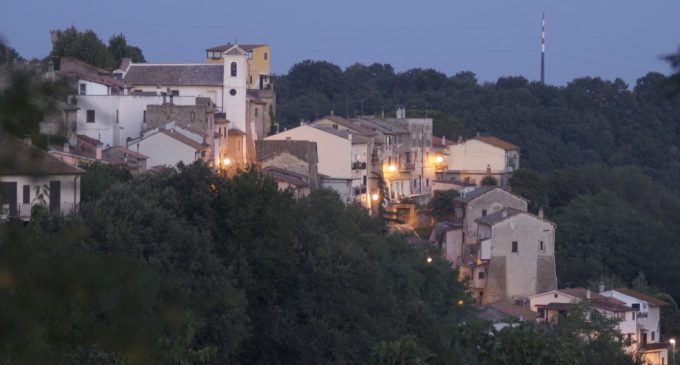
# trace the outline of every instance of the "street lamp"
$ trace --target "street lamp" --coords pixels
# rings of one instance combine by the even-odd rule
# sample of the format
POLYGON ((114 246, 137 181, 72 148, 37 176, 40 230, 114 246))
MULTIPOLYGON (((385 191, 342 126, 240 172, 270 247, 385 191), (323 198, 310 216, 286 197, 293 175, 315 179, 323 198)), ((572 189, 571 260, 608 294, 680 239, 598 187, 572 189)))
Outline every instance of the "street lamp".
POLYGON ((432 263, 433 259, 431 256, 428 256, 426 260, 428 264, 431 263, 432 263))
POLYGON ((395 172, 397 169, 398 168, 394 165, 389 165, 388 167, 388 171, 391 172, 395 172))
POLYGON ((229 166, 231 164, 231 160, 228 158, 224 158, 223 161, 223 165, 225 166, 229 166))
POLYGON ((378 201, 380 197, 378 193, 373 193, 371 197, 373 201, 378 201))
POLYGON ((444 159, 441 155, 437 155, 435 158, 435 162, 437 165, 441 164, 444 160, 444 159))
POLYGON ((673 365, 675 362, 675 349, 676 339, 672 338, 668 341, 671 345, 672 349, 671 356, 669 360, 669 364, 673 365))

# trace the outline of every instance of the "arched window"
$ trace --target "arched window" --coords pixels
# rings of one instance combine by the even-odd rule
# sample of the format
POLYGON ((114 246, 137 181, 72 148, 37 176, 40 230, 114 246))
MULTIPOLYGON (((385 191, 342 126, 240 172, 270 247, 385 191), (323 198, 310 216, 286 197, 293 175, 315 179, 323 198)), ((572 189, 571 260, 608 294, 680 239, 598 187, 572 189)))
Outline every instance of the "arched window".
POLYGON ((237 64, 236 62, 232 62, 231 65, 231 75, 232 77, 236 77, 237 75, 237 64))

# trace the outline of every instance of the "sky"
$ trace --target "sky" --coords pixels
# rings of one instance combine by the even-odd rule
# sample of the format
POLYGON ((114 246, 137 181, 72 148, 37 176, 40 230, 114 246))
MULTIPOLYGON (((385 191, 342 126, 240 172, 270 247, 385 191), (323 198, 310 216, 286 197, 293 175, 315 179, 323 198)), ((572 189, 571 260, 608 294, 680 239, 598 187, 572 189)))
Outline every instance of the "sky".
POLYGON ((450 75, 463 71, 473 71, 481 82, 493 82, 502 76, 523 76, 531 81, 540 79, 540 15, 546 14, 546 83, 563 86, 575 78, 589 76, 612 80, 619 77, 633 87, 636 80, 652 70, 668 74, 672 71, 663 56, 677 51, 680 44, 680 0, 543 0, 467 0, 390 0, 247 0, 238 2, 226 0, 159 1, 153 0, 119 0, 112 2, 85 0, 38 1, 34 0, 0 0, 0 36, 25 58, 44 58, 51 49, 49 31, 74 26, 80 30, 93 29, 105 43, 112 34, 123 33, 129 44, 141 47, 148 62, 167 63, 204 63, 206 48, 230 42, 271 44, 272 71, 277 74, 286 73, 296 63, 307 59, 329 61, 344 68, 355 63, 390 63, 399 73, 412 68, 432 68, 450 75))

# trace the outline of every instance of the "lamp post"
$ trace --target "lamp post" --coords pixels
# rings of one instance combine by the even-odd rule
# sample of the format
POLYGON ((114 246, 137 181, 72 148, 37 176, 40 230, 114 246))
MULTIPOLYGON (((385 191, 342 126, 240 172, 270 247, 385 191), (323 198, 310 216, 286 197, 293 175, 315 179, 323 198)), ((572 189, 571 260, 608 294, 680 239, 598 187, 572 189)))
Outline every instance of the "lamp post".
POLYGON ((672 349, 670 358, 669 359, 669 363, 670 365, 674 365, 675 363, 675 348, 676 340, 675 338, 671 338, 669 341, 670 344, 672 349))

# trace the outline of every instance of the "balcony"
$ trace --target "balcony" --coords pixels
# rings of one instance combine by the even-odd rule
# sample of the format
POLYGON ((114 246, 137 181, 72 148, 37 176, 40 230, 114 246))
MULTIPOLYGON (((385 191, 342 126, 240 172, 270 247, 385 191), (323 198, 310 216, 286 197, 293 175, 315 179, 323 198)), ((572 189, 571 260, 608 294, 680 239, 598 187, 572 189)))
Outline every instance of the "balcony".
MULTIPOLYGON (((9 209, 4 209, 0 211, 0 220, 12 218, 17 218, 21 220, 27 221, 31 219, 31 213, 34 206, 38 206, 41 204, 35 203, 21 203, 12 208, 10 205, 9 209)), ((44 207, 52 213, 62 215, 70 215, 78 212, 79 208, 79 203, 65 202, 55 206, 44 205, 44 207)))
POLYGON ((406 162, 404 163, 400 163, 399 166, 399 170, 402 172, 409 172, 415 170, 415 163, 413 162, 406 162))
POLYGON ((365 194, 367 190, 365 185, 360 187, 354 187, 352 191, 354 196, 359 196, 357 195, 365 194))
POLYGON ((353 162, 352 165, 352 170, 364 170, 368 167, 367 166, 366 162, 353 162))

